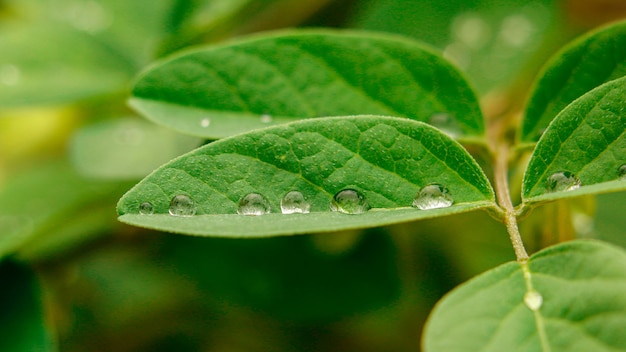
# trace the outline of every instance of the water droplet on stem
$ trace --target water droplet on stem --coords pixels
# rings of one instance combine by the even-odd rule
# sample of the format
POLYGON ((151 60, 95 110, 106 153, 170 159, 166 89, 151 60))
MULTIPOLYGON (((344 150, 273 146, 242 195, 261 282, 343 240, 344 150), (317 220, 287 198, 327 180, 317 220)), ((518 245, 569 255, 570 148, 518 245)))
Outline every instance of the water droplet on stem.
POLYGON ((353 189, 345 189, 335 194, 331 202, 331 210, 337 212, 348 214, 361 214, 367 211, 371 208, 366 199, 364 195, 357 191, 353 189))
POLYGON ((209 127, 211 122, 209 118, 203 118, 200 122, 201 127, 205 128, 209 127))
POLYGON ((195 203, 192 198, 186 195, 180 194, 182 195, 177 195, 173 197, 170 203, 169 212, 172 216, 176 216, 187 217, 195 215, 196 211, 195 203))
POLYGON ((535 311, 539 310, 541 307, 543 303, 543 298, 541 294, 537 291, 535 290, 531 290, 526 292, 523 299, 524 303, 530 310, 535 311))
POLYGON ((263 195, 256 193, 249 193, 240 199, 238 206, 238 214, 252 216, 257 216, 267 214, 269 214, 271 210, 269 203, 263 195))

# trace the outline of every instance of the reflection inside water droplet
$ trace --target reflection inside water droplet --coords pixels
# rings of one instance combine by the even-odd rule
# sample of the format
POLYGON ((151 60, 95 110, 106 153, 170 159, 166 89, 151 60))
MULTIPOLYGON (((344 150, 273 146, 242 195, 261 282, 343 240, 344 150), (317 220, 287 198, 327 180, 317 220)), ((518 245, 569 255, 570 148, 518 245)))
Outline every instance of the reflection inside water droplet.
POLYGON ((17 66, 10 64, 5 64, 0 67, 0 83, 6 86, 14 86, 18 84, 20 80, 21 75, 21 71, 17 66))
POLYGON ((200 122, 201 127, 205 128, 209 127, 211 122, 209 118, 203 118, 200 122))
POLYGON ((620 180, 626 180, 626 164, 622 164, 618 169, 618 176, 620 180))
POLYGON ((367 211, 371 208, 368 203, 364 195, 356 190, 352 189, 345 189, 335 194, 331 202, 331 210, 337 212, 348 214, 361 214, 367 211))
POLYGON ((573 173, 566 171, 562 172, 558 172, 553 174, 548 178, 546 186, 549 192, 567 191, 574 190, 580 188, 581 182, 573 173))
POLYGON ((413 202, 413 206, 421 210, 425 210, 450 207, 453 203, 453 198, 449 194, 448 189, 439 184, 431 184, 422 188, 415 197, 413 202))
POLYGON ((543 298, 541 294, 537 291, 535 290, 531 290, 526 292, 523 299, 524 303, 527 307, 533 311, 536 311, 540 309, 543 303, 543 298))
POLYGON ((281 210, 283 214, 288 214, 301 213, 305 214, 310 212, 310 204, 306 200, 301 192, 297 191, 290 191, 285 195, 281 201, 281 210))
POLYGON ((257 216, 267 214, 271 212, 270 205, 266 198, 262 195, 257 193, 249 193, 240 199, 238 206, 238 214, 252 216, 257 216))
POLYGON ((263 123, 271 123, 273 120, 272 116, 268 114, 262 114, 260 117, 260 121, 263 123))
POLYGON ((192 198, 186 195, 181 194, 173 197, 170 203, 169 212, 171 215, 176 216, 186 217, 195 215, 196 211, 196 207, 195 203, 192 198))
POLYGON ((149 215, 154 213, 154 209, 153 205, 149 202, 144 202, 140 204, 139 209, 139 213, 143 215, 149 215))

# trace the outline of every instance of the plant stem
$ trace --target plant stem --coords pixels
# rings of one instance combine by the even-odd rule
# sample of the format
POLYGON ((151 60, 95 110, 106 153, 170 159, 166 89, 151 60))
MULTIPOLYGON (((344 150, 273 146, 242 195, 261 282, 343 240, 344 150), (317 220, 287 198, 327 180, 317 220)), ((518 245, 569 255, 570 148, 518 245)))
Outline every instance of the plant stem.
POLYGON ((529 258, 522 240, 517 223, 516 213, 511 200, 508 181, 508 167, 509 149, 508 145, 503 143, 496 149, 496 160, 494 172, 496 193, 497 200, 499 205, 504 211, 504 215, 503 219, 510 237, 518 262, 526 262, 529 258))

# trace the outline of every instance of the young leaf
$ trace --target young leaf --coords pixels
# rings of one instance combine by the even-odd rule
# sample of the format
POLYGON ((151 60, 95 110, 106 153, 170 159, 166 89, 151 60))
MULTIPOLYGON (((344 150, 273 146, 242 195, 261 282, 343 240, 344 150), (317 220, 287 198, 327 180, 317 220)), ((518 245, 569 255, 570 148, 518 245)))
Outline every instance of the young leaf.
POLYGON ((189 134, 210 138, 219 138, 261 127, 273 122, 279 123, 310 117, 367 114, 400 116, 441 125, 439 127, 461 137, 482 137, 484 130, 482 117, 476 97, 460 73, 443 59, 418 43, 399 37, 369 33, 329 31, 293 31, 254 37, 234 43, 201 49, 165 60, 141 75, 134 87, 130 104, 150 120, 189 134))
POLYGON ((527 106, 524 118, 521 125, 519 138, 521 142, 532 143, 536 142, 550 122, 559 112, 578 97, 604 83, 626 75, 626 22, 620 22, 593 32, 572 43, 555 55, 545 68, 537 83, 527 106))
POLYGON ((119 201, 118 210, 121 222, 177 233, 209 236, 250 237, 307 233, 376 226, 467 211, 493 205, 493 191, 483 172, 467 152, 448 136, 425 124, 407 119, 376 116, 353 116, 306 120, 255 131, 214 142, 182 156, 163 166, 144 179, 119 201), (302 205, 301 210, 310 210, 310 214, 281 214, 281 201, 291 190, 300 192, 308 206, 302 205), (421 210, 410 207, 420 189, 429 185, 427 192, 440 209, 421 210), (335 194, 347 188, 360 192, 362 198, 353 192, 341 193, 354 201, 336 205, 345 211, 365 214, 349 215, 331 211, 331 201, 335 194), (238 211, 245 213, 272 213, 259 216, 238 215, 238 211), (248 207, 239 207, 241 200, 250 203, 248 207), (364 200, 374 209, 367 211, 364 200), (250 193, 257 193, 251 198, 242 199, 250 193), (181 215, 195 216, 171 216, 168 211, 181 215))
POLYGON ((626 88, 626 77, 606 83, 586 94, 571 104, 558 115, 549 126, 536 147, 523 178, 522 193, 524 203, 530 203, 580 195, 625 190, 626 158, 626 104, 624 100, 624 92, 626 88))
POLYGON ((473 279, 451 292, 438 303, 426 324, 423 341, 424 351, 552 351, 621 351, 626 344, 626 253, 623 249, 600 242, 587 240, 561 244, 544 250, 532 256, 527 264, 511 262, 489 271, 473 279))

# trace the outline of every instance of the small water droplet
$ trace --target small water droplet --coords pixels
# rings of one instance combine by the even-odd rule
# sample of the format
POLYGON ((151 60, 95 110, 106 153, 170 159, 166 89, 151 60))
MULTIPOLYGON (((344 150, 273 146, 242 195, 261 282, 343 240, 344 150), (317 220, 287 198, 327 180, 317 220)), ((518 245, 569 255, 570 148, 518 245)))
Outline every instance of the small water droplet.
POLYGON ((266 198, 262 195, 257 193, 250 193, 241 198, 238 205, 238 214, 245 215, 255 216, 267 214, 271 211, 270 205, 266 198))
POLYGON ((437 128, 447 134, 453 138, 462 134, 462 129, 458 122, 451 114, 445 113, 436 113, 429 118, 428 123, 433 126, 437 128))
POLYGON ((425 210, 450 207, 453 203, 453 198, 449 194, 448 189, 439 184, 431 184, 422 188, 415 197, 413 202, 413 206, 421 210, 425 210))
POLYGON ((359 192, 353 189, 345 189, 335 194, 331 202, 331 210, 337 212, 348 214, 361 214, 367 211, 371 208, 368 203, 365 197, 359 192))
POLYGON ((539 310, 541 307, 543 303, 543 298, 541 294, 537 291, 535 290, 531 290, 526 292, 523 299, 524 303, 530 310, 535 311, 539 310))
POLYGON ((626 180, 626 164, 622 164, 618 169, 618 176, 620 180, 626 180))
POLYGON ((263 123, 271 123, 273 121, 273 117, 269 114, 262 114, 260 117, 260 121, 263 123))
POLYGON ((144 202, 140 204, 139 209, 139 213, 143 215, 150 215, 154 213, 154 209, 153 205, 149 202, 144 202))
POLYGON ((17 66, 10 64, 5 64, 0 67, 0 83, 6 86, 14 86, 18 84, 21 76, 21 71, 17 66))
POLYGON ((578 189, 581 185, 581 181, 572 173, 567 171, 554 173, 550 176, 547 181, 547 188, 550 192, 567 191, 578 189))
POLYGON ((201 127, 205 128, 209 127, 211 122, 209 118, 203 118, 200 122, 201 127))
POLYGON ((310 212, 310 204, 306 200, 301 192, 297 191, 290 191, 285 195, 281 201, 281 210, 283 214, 288 214, 301 213, 306 214, 310 212))
POLYGON ((195 215, 196 211, 195 203, 192 198, 186 195, 181 194, 173 197, 170 203, 169 212, 171 215, 176 216, 186 217, 195 215))

